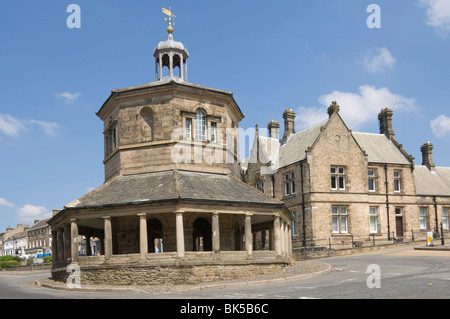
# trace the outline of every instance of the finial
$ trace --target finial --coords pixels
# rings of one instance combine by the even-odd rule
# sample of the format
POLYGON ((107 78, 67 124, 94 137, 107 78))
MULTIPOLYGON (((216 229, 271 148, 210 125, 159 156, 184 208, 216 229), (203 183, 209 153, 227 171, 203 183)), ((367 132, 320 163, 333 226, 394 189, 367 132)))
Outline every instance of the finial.
POLYGON ((172 26, 172 19, 176 18, 176 16, 172 13, 171 8, 170 6, 169 9, 162 8, 162 12, 168 16, 169 17, 164 20, 169 22, 169 27, 168 25, 167 31, 169 34, 168 38, 173 38, 173 36, 172 34, 174 30, 172 26))
POLYGON ((339 106, 336 101, 333 101, 330 106, 329 106, 327 111, 329 116, 331 117, 332 114, 336 112, 337 114, 340 110, 340 106, 339 106))

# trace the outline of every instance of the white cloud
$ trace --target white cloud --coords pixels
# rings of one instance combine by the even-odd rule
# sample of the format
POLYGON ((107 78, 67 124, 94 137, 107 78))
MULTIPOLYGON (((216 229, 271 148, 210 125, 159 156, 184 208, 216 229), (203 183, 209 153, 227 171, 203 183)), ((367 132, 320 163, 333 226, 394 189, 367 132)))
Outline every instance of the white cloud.
POLYGON ((9 136, 18 136, 20 132, 25 130, 25 125, 18 119, 8 114, 0 114, 0 131, 9 136))
POLYGON ((12 207, 16 206, 14 204, 9 202, 3 198, 0 198, 0 206, 5 206, 12 207))
POLYGON ((301 106, 295 110, 296 114, 297 114, 296 119, 296 126, 300 128, 300 129, 304 129, 312 126, 328 118, 327 111, 326 109, 313 107, 305 107, 301 106))
POLYGON ((79 92, 73 93, 65 92, 61 92, 56 94, 57 97, 63 99, 68 102, 72 102, 79 98, 81 95, 81 93, 79 92))
POLYGON ((433 132, 437 137, 443 137, 450 133, 450 118, 445 115, 440 115, 435 119, 430 122, 430 125, 433 132))
POLYGON ((20 119, 12 116, 8 114, 0 114, 0 131, 9 136, 14 136, 12 137, 18 136, 23 132, 29 129, 31 126, 35 124, 41 127, 47 135, 53 135, 56 133, 56 129, 60 126, 56 123, 52 122, 48 122, 31 119, 20 119))
POLYGON ((427 8, 427 19, 426 24, 430 26, 435 27, 437 32, 440 36, 445 37, 450 33, 450 0, 420 0, 420 3, 424 4, 427 8))
POLYGON ((57 123, 51 122, 47 122, 35 120, 29 120, 30 123, 39 125, 44 131, 47 135, 55 135, 56 133, 56 129, 60 127, 59 126, 57 123))
POLYGON ((334 92, 320 96, 319 101, 324 107, 312 107, 308 108, 302 107, 298 108, 296 112, 303 115, 297 117, 297 124, 302 128, 308 127, 320 121, 328 118, 327 109, 334 100, 340 105, 340 114, 350 129, 355 129, 359 128, 370 121, 377 120, 377 116, 382 109, 388 107, 394 110, 417 110, 416 102, 414 98, 406 98, 401 95, 392 93, 388 88, 382 88, 378 89, 369 85, 363 85, 358 88, 359 93, 334 91, 334 92), (313 120, 308 119, 310 116, 313 120))
POLYGON ((396 61, 389 50, 385 47, 381 48, 376 48, 369 51, 364 58, 362 62, 363 65, 366 70, 371 73, 378 73, 382 72, 387 69, 391 69, 395 66, 396 61))
POLYGON ((49 218, 53 215, 44 207, 42 206, 37 206, 29 204, 27 204, 17 210, 18 216, 18 220, 25 223, 33 223, 35 219, 36 220, 40 220, 48 218, 49 218))

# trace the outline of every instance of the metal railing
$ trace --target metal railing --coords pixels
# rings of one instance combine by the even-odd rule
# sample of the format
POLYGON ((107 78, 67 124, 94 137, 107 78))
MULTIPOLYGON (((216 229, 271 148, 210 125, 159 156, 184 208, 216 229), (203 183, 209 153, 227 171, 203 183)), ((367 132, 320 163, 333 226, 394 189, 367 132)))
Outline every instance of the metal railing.
MULTIPOLYGON (((364 247, 382 245, 386 245, 398 243, 408 243, 418 241, 426 241, 429 230, 412 230, 403 233, 403 236, 398 236, 395 232, 391 232, 389 237, 387 234, 375 234, 377 233, 357 236, 350 234, 340 234, 332 235, 326 238, 321 238, 307 239, 306 244, 300 236, 293 242, 294 249, 323 250, 323 249, 334 250, 364 247)), ((450 230, 445 230, 441 228, 439 232, 434 232, 435 245, 445 245, 445 242, 450 243, 450 230)))

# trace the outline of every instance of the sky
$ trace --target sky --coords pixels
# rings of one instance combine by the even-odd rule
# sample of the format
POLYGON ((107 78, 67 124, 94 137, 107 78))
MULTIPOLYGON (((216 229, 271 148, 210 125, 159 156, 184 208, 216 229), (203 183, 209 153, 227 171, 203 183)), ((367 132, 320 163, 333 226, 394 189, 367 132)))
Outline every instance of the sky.
MULTIPOLYGON (((53 209, 59 209, 104 183, 102 122, 95 114, 113 90, 149 83, 155 80, 153 50, 159 42, 167 39, 165 16, 160 9, 171 7, 175 15, 174 39, 183 43, 189 51, 188 68, 189 82, 231 92, 245 115, 239 126, 245 130, 258 125, 264 129, 271 120, 279 122, 283 131, 282 113, 288 107, 296 112, 296 130, 300 131, 327 118, 326 108, 334 100, 342 107, 340 113, 349 128, 359 132, 379 133, 377 114, 386 106, 394 110, 393 123, 397 141, 415 158, 417 166, 422 164, 420 146, 429 140, 434 146, 434 161, 437 166, 450 166, 450 0, 281 0, 277 1, 135 0, 0 0, 0 232, 19 223, 32 225, 34 220, 51 217, 53 209)), ((241 144, 242 157, 250 147, 241 144)))

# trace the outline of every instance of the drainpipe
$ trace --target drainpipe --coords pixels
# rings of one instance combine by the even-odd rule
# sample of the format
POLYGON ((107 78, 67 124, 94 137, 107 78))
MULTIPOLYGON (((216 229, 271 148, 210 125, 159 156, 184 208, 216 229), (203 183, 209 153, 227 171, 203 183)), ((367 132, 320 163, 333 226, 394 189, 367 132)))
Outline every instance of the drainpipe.
POLYGON ((271 177, 272 185, 272 197, 274 198, 276 197, 275 192, 275 178, 274 173, 271 177))
POLYGON ((300 166, 301 174, 300 178, 301 180, 301 184, 302 202, 302 218, 303 236, 303 247, 306 248, 306 233, 305 214, 305 203, 304 188, 303 169, 303 164, 304 163, 300 162, 300 166))
POLYGON ((386 196, 386 200, 387 218, 387 226, 388 240, 390 240, 390 230, 389 213, 389 198, 388 187, 387 170, 387 164, 384 165, 385 174, 385 178, 386 196))
POLYGON ((434 238, 439 238, 439 231, 438 224, 437 207, 437 203, 436 196, 433 196, 434 207, 435 211, 435 234, 434 238))

